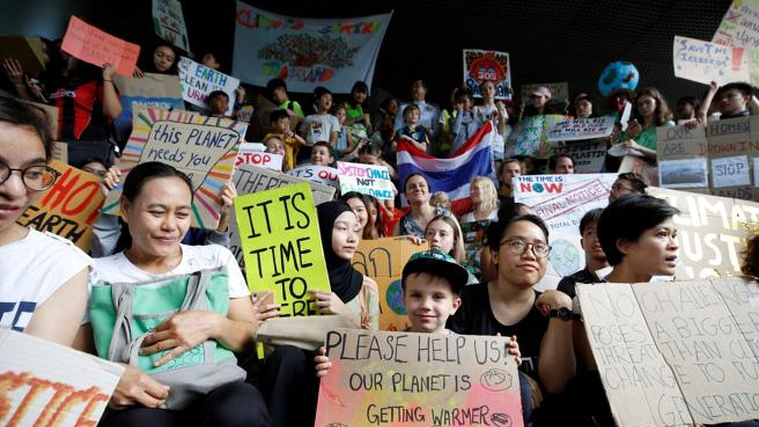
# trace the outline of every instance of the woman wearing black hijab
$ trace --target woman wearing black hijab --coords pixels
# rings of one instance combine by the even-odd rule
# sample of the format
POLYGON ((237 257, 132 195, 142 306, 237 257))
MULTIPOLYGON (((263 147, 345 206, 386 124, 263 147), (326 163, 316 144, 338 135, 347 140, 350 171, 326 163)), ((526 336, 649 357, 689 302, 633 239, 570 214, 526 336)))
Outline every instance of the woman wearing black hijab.
POLYGON ((317 300, 316 304, 322 314, 343 314, 353 318, 363 329, 378 329, 379 308, 378 289, 377 284, 371 279, 362 275, 352 267, 352 259, 359 243, 361 228, 357 218, 349 205, 342 201, 334 200, 317 206, 317 211, 320 231, 332 292, 313 292, 317 300))

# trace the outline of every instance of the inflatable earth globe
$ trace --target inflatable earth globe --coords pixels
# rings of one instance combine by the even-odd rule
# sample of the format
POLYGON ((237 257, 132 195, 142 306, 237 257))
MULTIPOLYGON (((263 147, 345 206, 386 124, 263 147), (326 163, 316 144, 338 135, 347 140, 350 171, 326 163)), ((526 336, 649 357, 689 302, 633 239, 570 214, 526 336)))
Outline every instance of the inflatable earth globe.
POLYGON ((639 79, 639 73, 637 69, 632 63, 624 61, 616 61, 606 66, 601 73, 598 82, 598 88, 601 94, 606 98, 614 89, 627 89, 634 91, 638 85, 639 79))

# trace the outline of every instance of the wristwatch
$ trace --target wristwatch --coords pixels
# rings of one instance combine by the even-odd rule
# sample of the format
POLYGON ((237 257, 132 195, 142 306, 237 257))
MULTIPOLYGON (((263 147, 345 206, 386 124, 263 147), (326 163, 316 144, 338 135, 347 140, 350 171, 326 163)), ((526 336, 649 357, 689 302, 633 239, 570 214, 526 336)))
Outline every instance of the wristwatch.
POLYGON ((568 321, 573 320, 581 320, 581 315, 573 312, 573 311, 565 307, 557 309, 551 309, 549 313, 550 318, 556 317, 562 320, 568 321))

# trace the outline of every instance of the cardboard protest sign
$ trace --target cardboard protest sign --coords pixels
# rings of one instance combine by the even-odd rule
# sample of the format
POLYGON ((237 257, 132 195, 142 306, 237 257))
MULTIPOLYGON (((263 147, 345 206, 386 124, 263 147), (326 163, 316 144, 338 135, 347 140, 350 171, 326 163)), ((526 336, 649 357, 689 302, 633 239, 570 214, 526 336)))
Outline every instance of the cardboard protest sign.
POLYGON ((698 425, 743 421, 759 417, 759 407, 753 403, 757 398, 756 382, 759 324, 750 320, 759 317, 759 287, 756 282, 737 278, 683 282, 626 284, 610 283, 577 286, 586 333, 617 425, 632 427, 698 425))
POLYGON ((603 169, 607 151, 606 142, 597 140, 589 141, 573 141, 565 143, 564 145, 552 147, 552 157, 561 153, 565 153, 571 156, 574 162, 574 169, 575 173, 600 173, 603 169))
POLYGON ((665 126, 657 128, 657 144, 658 180, 660 187, 669 188, 687 189, 697 191, 708 188, 708 170, 707 141, 704 127, 691 128, 684 126, 665 126))
POLYGON ((116 69, 118 74, 129 76, 133 74, 140 51, 140 45, 130 43, 110 35, 74 16, 71 16, 68 27, 62 42, 61 49, 67 53, 85 62, 101 67, 108 62, 116 69))
POLYGON ((46 425, 55 426, 96 426, 124 370, 122 366, 34 336, 0 328, 0 397, 3 403, 0 413, 0 425, 27 427, 46 425))
POLYGON ((19 35, 5 35, 0 37, 0 51, 1 53, 0 60, 11 58, 18 60, 24 71, 33 75, 38 75, 44 70, 42 41, 38 38, 26 37, 19 35))
POLYGON ((118 89, 123 112, 115 121, 115 125, 120 135, 127 139, 131 130, 133 105, 166 109, 184 110, 184 102, 182 98, 182 90, 177 76, 152 73, 144 73, 144 77, 139 79, 125 76, 114 76, 114 83, 118 89))
POLYGON ((673 46, 673 64, 676 78, 677 77, 709 85, 711 81, 715 81, 720 85, 737 81, 749 81, 750 77, 747 57, 744 53, 742 47, 733 47, 685 37, 675 36, 673 46))
POLYGON ((585 253, 580 243, 579 225, 571 234, 566 230, 549 233, 549 244, 552 248, 545 276, 538 283, 534 285, 534 289, 541 291, 549 289, 556 289, 561 279, 577 272, 585 267, 585 253))
POLYGON ((752 173, 749 168, 748 156, 759 147, 754 142, 751 131, 751 122, 759 123, 749 117, 738 118, 712 121, 707 123, 708 155, 710 160, 709 181, 711 192, 714 195, 745 200, 752 200, 754 191, 751 187, 752 173))
POLYGON ((648 187, 647 193, 666 200, 681 212, 673 218, 678 231, 677 239, 680 265, 677 277, 692 279, 740 274, 740 254, 748 237, 759 229, 759 203, 654 187, 648 187))
POLYGON ((531 175, 515 177, 513 186, 515 202, 523 203, 530 207, 534 213, 545 221, 551 232, 560 231, 571 234, 577 234, 580 220, 586 212, 593 209, 606 207, 611 186, 617 178, 617 174, 573 174, 569 175, 531 175))
POLYGON ((49 165, 61 174, 53 186, 41 194, 33 204, 26 209, 16 222, 23 226, 28 226, 43 232, 50 232, 70 240, 86 253, 89 249, 93 233, 92 226, 97 219, 105 197, 100 187, 100 178, 53 159, 49 165))
POLYGON ((330 292, 330 285, 320 235, 316 211, 310 187, 306 182, 237 197, 234 201, 237 224, 241 240, 246 269, 247 281, 252 292, 274 291, 276 302, 280 304, 283 316, 300 316, 316 314, 315 300, 310 292, 319 291, 330 292))
POLYGON ((560 82, 556 83, 535 83, 522 85, 520 91, 520 97, 523 103, 529 99, 529 95, 541 86, 546 87, 551 91, 552 99, 565 101, 569 100, 569 91, 567 82, 560 82))
POLYGON ((152 5, 152 14, 155 31, 158 36, 185 51, 190 52, 187 31, 182 11, 181 4, 178 0, 153 0, 152 5))
MULTIPOLYGON (((241 164, 235 168, 232 182, 235 186, 238 195, 250 194, 299 183, 305 182, 310 185, 314 202, 317 205, 333 199, 336 189, 333 187, 297 178, 278 172, 249 164, 241 164)), ((230 249, 235 256, 241 269, 245 270, 242 247, 235 214, 233 212, 228 225, 228 230, 230 241, 230 249)))
POLYGON ((226 93, 229 97, 229 106, 225 114, 228 116, 232 114, 236 95, 235 91, 240 84, 240 80, 220 72, 207 67, 190 59, 185 57, 180 57, 178 64, 179 78, 181 83, 183 99, 193 105, 195 105, 204 109, 209 109, 205 99, 211 92, 220 90, 226 93))
POLYGON ((566 141, 583 140, 607 137, 611 134, 614 129, 615 123, 615 118, 611 116, 602 116, 591 118, 580 118, 558 122, 552 126, 548 131, 546 137, 548 141, 566 141))
POLYGON ((258 166, 277 171, 282 171, 283 154, 265 153, 265 145, 258 143, 242 143, 240 147, 235 165, 237 167, 243 164, 258 166))
MULTIPOLYGON (((247 124, 180 111, 172 111, 136 106, 134 113, 132 133, 124 149, 117 166, 126 174, 137 164, 153 161, 159 161, 175 167, 188 175, 192 182, 193 197, 192 212, 192 227, 215 229, 218 225, 221 205, 220 194, 223 184, 230 181, 240 142, 243 138, 247 128, 247 124)), ((117 215, 122 185, 127 176, 122 176, 120 185, 110 192, 106 201, 104 212, 117 215)))
POLYGON ((463 51, 463 65, 464 85, 469 88, 475 98, 481 98, 480 86, 484 81, 488 81, 492 82, 495 88, 495 99, 510 100, 512 96, 509 90, 511 86, 511 66, 508 53, 496 51, 465 49, 463 51))
POLYGON ((422 243, 416 244, 409 239, 404 237, 360 241, 353 258, 353 267, 359 272, 375 280, 378 284, 380 301, 379 330, 402 331, 407 329, 411 326, 406 315, 407 313, 403 301, 403 295, 401 283, 402 271, 406 263, 413 254, 427 249, 427 245, 422 243))
POLYGON ((339 190, 338 169, 330 167, 322 166, 307 165, 305 166, 298 167, 287 172, 288 175, 331 186, 339 190))
POLYGON ((734 0, 726 12, 720 25, 712 38, 712 42, 719 44, 744 48, 743 53, 747 58, 749 65, 751 84, 755 86, 759 85, 759 49, 757 49, 757 40, 759 40, 759 1, 755 0, 734 0))
POLYGON ((623 158, 618 171, 619 174, 630 172, 636 173, 642 176, 649 185, 659 185, 659 175, 657 166, 645 159, 641 157, 633 155, 625 155, 623 158))
POLYGON ((356 192, 370 195, 381 200, 393 200, 395 197, 395 188, 391 180, 387 167, 363 164, 344 162, 337 162, 338 176, 341 193, 356 192))
POLYGON ((321 380, 315 426, 363 426, 379 424, 398 426, 416 426, 481 425, 523 427, 517 367, 513 357, 506 350, 507 337, 496 337, 387 332, 374 332, 345 329, 339 329, 327 333, 326 346, 332 366, 328 374, 321 380))
POLYGON ((547 134, 548 130, 553 128, 556 124, 564 120, 564 116, 558 115, 540 115, 526 118, 519 122, 507 140, 505 147, 505 157, 520 156, 530 156, 542 159, 546 159, 550 156, 551 148, 551 144, 547 139, 547 134))

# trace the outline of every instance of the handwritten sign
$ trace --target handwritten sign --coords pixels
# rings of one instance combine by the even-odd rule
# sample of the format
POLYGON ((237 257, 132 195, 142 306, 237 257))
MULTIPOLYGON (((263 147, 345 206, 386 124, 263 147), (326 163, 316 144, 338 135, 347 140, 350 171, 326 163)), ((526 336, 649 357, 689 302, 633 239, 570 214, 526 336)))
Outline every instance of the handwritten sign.
POLYGON ((184 110, 185 106, 182 97, 182 90, 177 76, 152 73, 144 73, 144 77, 139 79, 123 76, 114 76, 114 83, 118 89, 122 106, 122 113, 115 121, 115 125, 122 138, 127 140, 131 130, 133 105, 166 109, 184 110))
POLYGON ((181 4, 178 0, 153 0, 152 5, 152 13, 155 30, 157 35, 181 49, 188 52, 190 51, 187 31, 182 11, 181 4))
POLYGON ((384 424, 396 426, 448 426, 457 425, 523 426, 517 368, 513 357, 506 352, 507 338, 500 337, 359 331, 346 329, 327 332, 326 346, 332 365, 327 376, 321 380, 315 426, 363 426, 384 424))
POLYGON ((583 215, 589 210, 606 207, 611 186, 617 178, 617 174, 575 174, 571 175, 533 175, 514 177, 514 194, 516 202, 523 203, 530 207, 534 213, 545 221, 551 232, 560 231, 571 234, 579 233, 578 227, 583 215))
MULTIPOLYGON (((192 227, 214 229, 218 226, 221 204, 219 197, 223 184, 230 181, 240 142, 243 138, 247 129, 247 124, 219 118, 207 117, 182 111, 170 111, 136 106, 133 121, 133 131, 120 159, 119 166, 123 173, 127 174, 137 164, 153 161, 163 162, 176 168, 187 174, 192 182, 193 197, 192 212, 192 227)), ((122 184, 109 193, 104 209, 106 213, 117 215, 122 184)), ((122 175, 121 183, 127 178, 122 175)))
POLYGON ((654 187, 648 187, 647 193, 664 199, 681 211, 673 219, 678 230, 677 241, 679 248, 680 265, 677 277, 689 279, 740 274, 740 253, 752 231, 759 230, 759 203, 654 187))
POLYGON ((395 331, 402 331, 408 329, 411 325, 407 317, 407 313, 403 300, 403 293, 401 283, 403 269, 412 254, 428 249, 426 244, 413 242, 406 238, 385 238, 373 240, 361 240, 353 258, 353 267, 359 272, 375 280, 379 286, 380 308, 379 326, 380 330, 395 331))
POLYGON ((240 80, 205 66, 185 57, 181 57, 178 64, 179 77, 182 89, 182 95, 184 100, 203 109, 208 109, 206 98, 211 92, 220 90, 226 93, 229 97, 229 107, 225 114, 230 116, 233 111, 234 103, 236 99, 235 91, 240 84, 240 80))
POLYGON ((548 131, 546 136, 548 141, 568 141, 601 138, 611 135, 615 124, 615 119, 611 116, 603 116, 592 118, 580 118, 558 122, 548 131))
POLYGON ((306 165, 308 166, 302 166, 291 170, 287 172, 288 175, 331 186, 339 189, 339 179, 338 177, 339 173, 338 169, 330 167, 322 166, 306 165))
POLYGON ((550 155, 552 145, 547 139, 547 132, 558 123, 565 120, 563 115, 539 115, 526 118, 519 122, 511 134, 506 141, 505 152, 505 157, 520 156, 530 156, 542 159, 547 159, 550 155))
POLYGON ((759 363, 756 353, 759 348, 759 324, 750 320, 759 317, 759 287, 756 282, 735 278, 685 282, 626 284, 578 285, 578 294, 586 331, 613 414, 618 424, 632 427, 696 425, 743 421, 759 417, 759 407, 753 404, 759 397, 756 387, 756 368, 759 363))
POLYGON ((25 37, 20 35, 5 35, 0 37, 0 59, 13 58, 19 61, 24 71, 36 76, 40 74, 45 68, 43 57, 42 41, 38 38, 25 37))
POLYGON ((719 44, 745 48, 743 50, 748 60, 751 77, 751 84, 755 86, 759 84, 759 3, 755 0, 734 0, 723 17, 723 19, 713 37, 712 42, 719 44))
POLYGON ((23 226, 29 226, 40 231, 53 233, 70 240, 85 252, 89 250, 93 233, 92 227, 98 216, 105 197, 100 188, 100 178, 96 176, 62 163, 54 159, 48 164, 61 174, 54 185, 43 193, 34 203, 26 209, 16 222, 23 226))
MULTIPOLYGON (((333 199, 336 188, 294 177, 278 172, 248 164, 241 164, 234 169, 233 181, 238 195, 250 194, 299 183, 305 182, 310 185, 314 202, 317 205, 333 199)), ((235 256, 241 269, 245 269, 242 246, 235 214, 233 212, 229 224, 230 249, 235 256)))
POLYGON ((719 165, 720 169, 710 168, 710 191, 712 195, 748 200, 753 198, 754 192, 751 186, 751 179, 752 171, 744 167, 751 165, 743 161, 740 166, 734 164, 729 170, 726 163, 732 160, 720 160, 720 158, 733 158, 752 155, 750 153, 759 151, 759 142, 756 137, 759 132, 757 119, 749 117, 740 117, 738 118, 714 121, 707 123, 708 152, 706 156, 710 159, 710 163, 719 165), (734 179, 729 178, 737 176, 741 182, 746 182, 742 177, 747 172, 749 176, 748 183, 741 185, 729 185, 734 179), (752 133, 752 123, 755 128, 752 133))
POLYGON ((68 27, 62 42, 61 49, 67 53, 85 62, 101 67, 108 62, 116 68, 118 74, 129 76, 134 72, 140 49, 139 45, 130 43, 110 35, 86 23, 75 16, 71 16, 68 27))
POLYGON ((575 173, 598 173, 602 171, 604 164, 607 151, 606 143, 602 141, 573 141, 561 146, 554 146, 552 149, 552 157, 561 153, 565 153, 571 156, 574 162, 574 167, 575 173))
POLYGON ((714 188, 730 187, 737 186, 749 186, 751 183, 749 172, 750 168, 748 156, 745 155, 741 156, 723 157, 712 159, 711 163, 712 179, 712 184, 714 188))
POLYGON ((747 57, 743 53, 743 48, 724 45, 679 36, 675 36, 673 46, 673 64, 676 78, 677 77, 709 85, 712 80, 721 85, 736 81, 748 81, 750 77, 747 57))
POLYGON ((242 143, 240 147, 235 165, 237 167, 243 164, 246 164, 263 167, 272 170, 281 171, 282 167, 283 157, 281 154, 269 153, 265 153, 265 145, 258 143, 242 143))
POLYGON ((329 292, 330 287, 319 230, 316 211, 310 188, 306 182, 238 197, 234 201, 236 218, 242 244, 247 279, 251 292, 274 291, 276 302, 280 304, 283 316, 303 316, 316 314, 315 300, 310 292, 317 290, 329 292))
POLYGON ((395 196, 395 188, 391 180, 387 167, 363 164, 344 162, 338 162, 338 176, 341 193, 345 194, 349 192, 357 192, 370 195, 378 199, 385 200, 393 200, 395 196))
POLYGON ((507 100, 511 99, 511 94, 509 90, 511 86, 511 66, 508 53, 496 51, 465 49, 463 51, 463 63, 464 85, 469 88, 475 98, 481 98, 480 86, 484 81, 488 81, 492 82, 495 88, 495 98, 507 100))
POLYGON ((0 399, 3 403, 0 413, 0 425, 28 427, 44 425, 59 426, 95 426, 102 415, 124 370, 121 366, 30 335, 0 328, 0 399))

